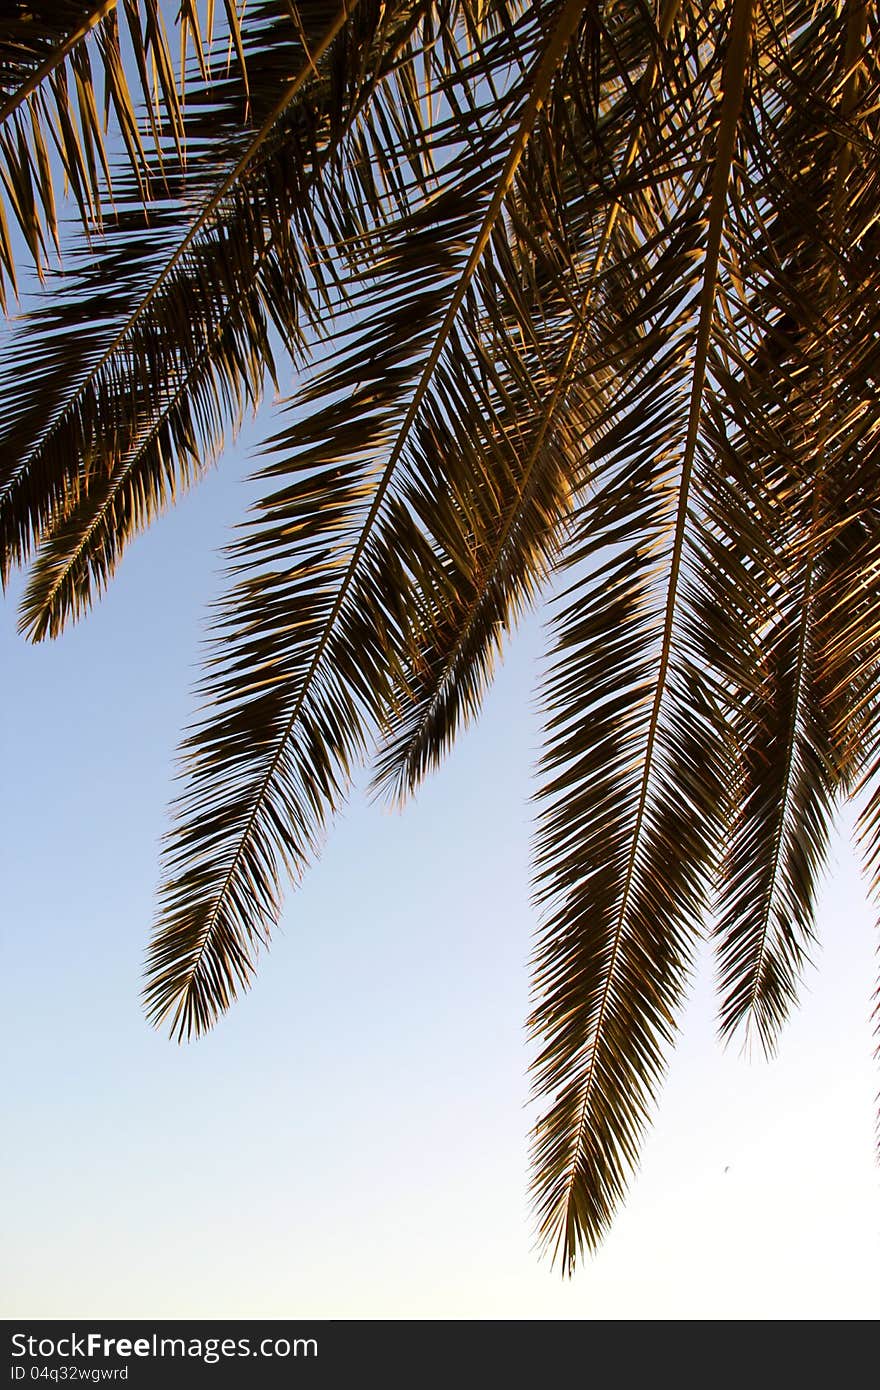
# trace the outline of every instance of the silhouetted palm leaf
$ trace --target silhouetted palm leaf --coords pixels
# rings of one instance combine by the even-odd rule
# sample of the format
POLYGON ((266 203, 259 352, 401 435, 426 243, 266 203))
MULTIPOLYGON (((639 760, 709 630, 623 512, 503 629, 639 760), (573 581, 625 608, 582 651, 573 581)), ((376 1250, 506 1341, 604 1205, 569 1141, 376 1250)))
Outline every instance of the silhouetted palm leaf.
POLYGON ((21 239, 52 297, 26 309, 1 355, 0 566, 31 565, 21 624, 34 639, 59 633, 107 583, 127 542, 204 470, 267 386, 297 374, 259 475, 264 494, 228 551, 229 592, 215 610, 199 718, 183 744, 184 791, 175 807, 145 994, 149 1016, 182 1038, 206 1030, 250 979, 279 914, 283 872, 298 876, 313 857, 358 765, 374 757, 376 787, 406 797, 477 712, 506 634, 551 584, 551 653, 541 687, 548 713, 537 797, 536 893, 542 914, 534 971, 535 1092, 547 1107, 534 1132, 534 1189, 540 1236, 568 1269, 601 1238, 628 1183, 665 1069, 698 940, 714 910, 724 1037, 749 1027, 772 1049, 813 944, 815 888, 839 799, 868 787, 862 830, 870 870, 880 862, 880 569, 880 308, 880 72, 877 10, 866 3, 532 0, 252 1, 213 33, 194 0, 181 13, 187 71, 175 71, 154 3, 119 0, 135 37, 120 48, 114 5, 22 6, 0 35, 1 175, 21 236, 0 232, 1 267, 12 277, 21 239), (86 232, 71 233, 57 213, 54 170, 65 171, 86 232), (106 135, 94 117, 102 84, 116 127, 106 135), (64 74, 77 76, 76 121, 64 74), (67 269, 48 265, 56 237, 67 269))

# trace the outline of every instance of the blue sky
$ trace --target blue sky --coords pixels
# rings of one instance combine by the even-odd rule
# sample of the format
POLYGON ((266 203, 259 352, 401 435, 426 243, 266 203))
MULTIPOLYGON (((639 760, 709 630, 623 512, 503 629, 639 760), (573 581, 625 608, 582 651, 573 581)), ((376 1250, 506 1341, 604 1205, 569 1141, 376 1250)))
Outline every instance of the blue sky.
POLYGON ((5 1317, 176 1316, 611 1318, 664 1317, 873 1317, 880 1211, 873 1131, 877 1085, 869 1011, 875 971, 874 921, 845 838, 838 840, 818 913, 823 950, 773 1064, 717 1048, 707 959, 630 1200, 601 1252, 569 1283, 536 1258, 527 1199, 527 960, 534 923, 528 884, 529 778, 540 734, 532 692, 541 630, 533 621, 512 648, 481 721, 403 815, 354 799, 303 887, 289 894, 282 927, 252 991, 205 1041, 181 1048, 146 1027, 137 1000, 178 732, 189 716, 206 600, 218 590, 216 549, 244 508, 243 447, 130 552, 110 593, 91 617, 54 644, 32 649, 16 636, 14 603, 1 608, 5 680, 3 877, 4 1260, 2 1310, 5 1317))

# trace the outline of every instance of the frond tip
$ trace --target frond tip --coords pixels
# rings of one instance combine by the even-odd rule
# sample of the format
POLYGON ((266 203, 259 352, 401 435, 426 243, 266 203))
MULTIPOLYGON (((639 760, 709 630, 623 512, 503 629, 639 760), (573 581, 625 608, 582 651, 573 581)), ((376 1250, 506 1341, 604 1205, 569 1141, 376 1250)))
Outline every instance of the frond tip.
POLYGON ((182 1041, 200 1036, 210 1030, 218 1014, 226 1010, 238 993, 249 989, 256 966, 259 946, 268 944, 268 936, 254 926, 251 906, 245 924, 225 921, 207 907, 189 917, 179 916, 173 930, 164 932, 150 947, 147 964, 149 982, 142 992, 147 1018, 156 1028, 167 1027, 170 1036, 182 1041))

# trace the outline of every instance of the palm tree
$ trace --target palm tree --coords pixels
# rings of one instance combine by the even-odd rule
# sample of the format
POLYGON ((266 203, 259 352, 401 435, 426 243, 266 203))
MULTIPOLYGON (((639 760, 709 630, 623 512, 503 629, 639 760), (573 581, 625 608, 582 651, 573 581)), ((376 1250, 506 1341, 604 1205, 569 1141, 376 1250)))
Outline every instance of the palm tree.
POLYGON ((547 1107, 534 1135, 534 1194, 541 1238, 567 1269, 601 1238, 624 1193, 663 1074, 698 940, 710 929, 717 945, 721 1031, 775 1047, 814 934, 814 890, 838 800, 867 786, 861 825, 868 871, 880 866, 880 569, 880 67, 877 8, 862 0, 252 0, 163 12, 158 0, 18 0, 0 26, 0 287, 11 317, 2 352, 1 573, 29 566, 20 626, 34 641, 58 634, 105 589, 129 540, 204 472, 270 382, 288 390, 259 472, 263 495, 228 550, 229 592, 213 615, 200 718, 183 741, 184 790, 174 807, 144 998, 150 1019, 181 1039, 205 1031, 248 983, 280 910, 280 879, 304 871, 363 759, 373 759, 377 791, 408 797, 479 708, 500 644, 551 584, 544 748, 538 769, 535 883, 541 918, 534 959, 535 1091, 547 1107), (32 268, 15 303, 16 265, 32 268), (61 218, 62 181, 75 217, 61 218))

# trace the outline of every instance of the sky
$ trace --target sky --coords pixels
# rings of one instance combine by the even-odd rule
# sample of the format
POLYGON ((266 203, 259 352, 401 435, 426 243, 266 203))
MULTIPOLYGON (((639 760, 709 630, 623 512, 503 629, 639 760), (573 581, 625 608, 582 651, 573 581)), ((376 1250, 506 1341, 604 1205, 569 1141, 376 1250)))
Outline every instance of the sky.
POLYGON ((538 1256, 528 1202, 528 985, 527 962, 536 921, 529 897, 529 792, 541 730, 533 693, 542 626, 530 620, 513 644, 479 723, 403 814, 354 798, 301 887, 287 896, 282 926, 250 992, 205 1040, 182 1047, 146 1026, 137 1001, 179 731, 190 715, 207 600, 220 589, 217 549, 244 510, 245 444, 129 552, 109 593, 92 615, 53 644, 32 648, 16 635, 14 591, 0 609, 5 715, 3 722, 2 1080, 7 1137, 2 1149, 2 1317, 538 1318, 542 1319, 865 1318, 876 1316, 880 1204, 874 1152, 877 1076, 869 1012, 876 968, 874 920, 845 834, 836 838, 817 916, 821 948, 776 1060, 747 1059, 716 1044, 711 958, 704 959, 653 1127, 627 1202, 600 1252, 567 1281, 538 1256))

